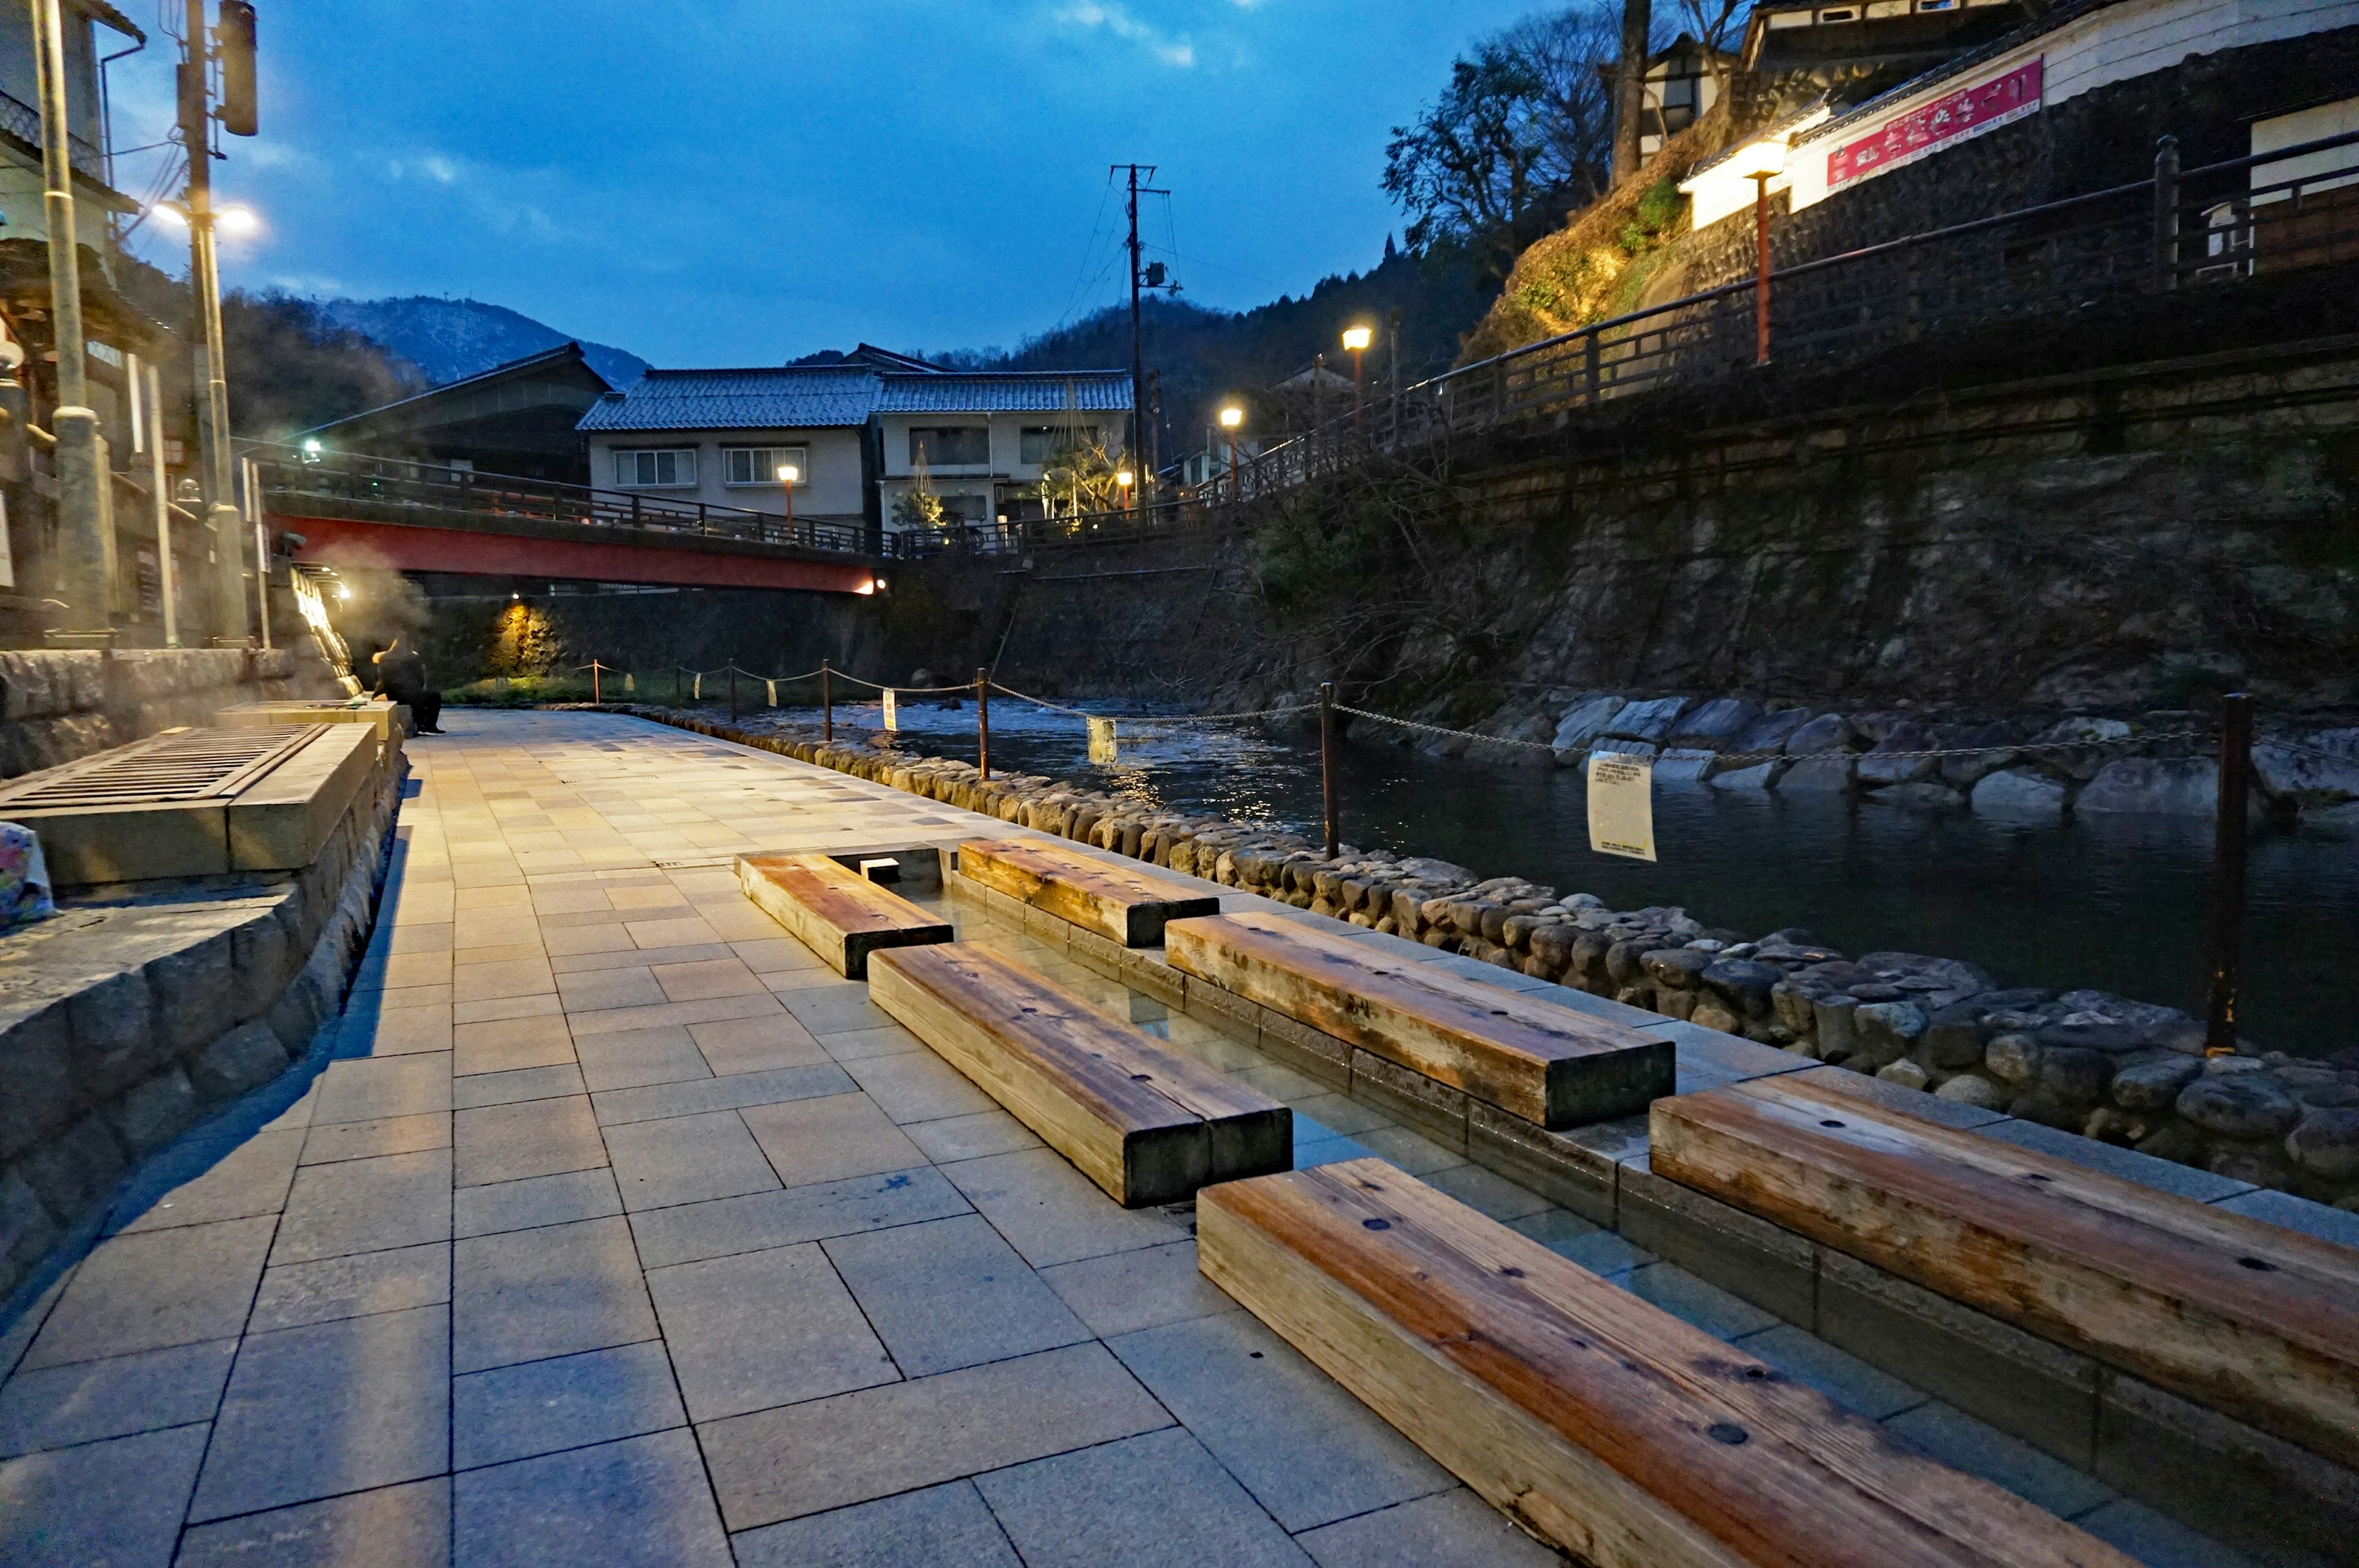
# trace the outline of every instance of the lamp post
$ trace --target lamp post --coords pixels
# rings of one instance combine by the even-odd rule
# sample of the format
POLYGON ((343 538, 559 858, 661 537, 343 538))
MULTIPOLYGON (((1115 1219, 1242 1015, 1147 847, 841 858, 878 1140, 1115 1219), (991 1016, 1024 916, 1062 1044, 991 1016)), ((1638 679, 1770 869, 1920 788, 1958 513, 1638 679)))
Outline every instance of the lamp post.
POLYGON ((1218 422, 1227 437, 1232 497, 1233 501, 1241 501, 1241 476, 1238 470, 1236 433, 1244 419, 1244 409, 1234 402, 1222 406, 1218 414, 1218 422))
POLYGON ((1353 406, 1355 441, 1364 441, 1363 383, 1364 356, 1372 341, 1372 329, 1365 325, 1354 325, 1345 330, 1342 336, 1343 346, 1352 354, 1353 363, 1354 403, 1353 406))
POLYGON ((1765 140, 1746 146, 1736 155, 1737 172, 1756 182, 1756 364, 1767 364, 1770 354, 1770 250, 1768 204, 1768 183, 1783 172, 1787 148, 1783 141, 1765 140))
POLYGON ((794 510, 793 491, 800 477, 799 466, 792 464, 779 465, 777 470, 777 477, 782 487, 785 497, 786 518, 790 528, 794 521, 794 510))
POLYGON ((1129 469, 1121 469, 1114 476, 1121 500, 1121 509, 1126 512, 1134 509, 1136 503, 1133 490, 1136 481, 1135 471, 1129 469))

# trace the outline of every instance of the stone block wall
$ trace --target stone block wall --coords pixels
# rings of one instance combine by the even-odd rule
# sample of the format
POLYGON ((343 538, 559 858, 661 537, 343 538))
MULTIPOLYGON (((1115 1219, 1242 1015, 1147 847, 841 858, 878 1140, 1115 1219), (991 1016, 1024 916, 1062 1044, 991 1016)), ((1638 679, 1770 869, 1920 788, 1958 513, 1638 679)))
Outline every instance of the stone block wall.
POLYGON ((0 1301, 70 1235, 102 1213, 121 1175, 220 1107, 276 1076, 305 1054, 319 1025, 334 1016, 369 934, 407 762, 392 749, 354 799, 310 868, 292 876, 143 885, 135 896, 65 905, 55 917, 0 935, 0 1301))
POLYGON ((219 708, 251 701, 340 697, 342 690, 318 644, 307 635, 293 646, 266 650, 0 650, 0 777, 12 777, 73 761, 179 725, 207 726, 219 708))

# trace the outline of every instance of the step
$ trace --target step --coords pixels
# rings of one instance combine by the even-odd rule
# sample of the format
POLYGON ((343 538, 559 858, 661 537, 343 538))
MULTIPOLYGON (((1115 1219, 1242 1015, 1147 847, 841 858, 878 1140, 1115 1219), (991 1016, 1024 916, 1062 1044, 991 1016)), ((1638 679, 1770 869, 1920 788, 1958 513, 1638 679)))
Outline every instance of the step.
POLYGON ((1136 1027, 1107 1017, 1039 976, 984 947, 956 944, 878 954, 870 967, 870 999, 983 1089, 1119 1203, 1129 1207, 1183 1201, 1203 1184, 1290 1168, 1293 1142, 1288 1108, 1171 1049, 1136 1027))
POLYGON ((1219 900, 1182 883, 1098 860, 1059 845, 1023 839, 968 840, 959 846, 959 872, 982 885, 1132 948, 1161 944, 1166 924, 1172 919, 1219 914, 1219 900))
POLYGON ((1559 1130, 1642 1113, 1653 1099, 1675 1092, 1675 1046, 1614 1023, 1539 1002, 1275 915, 1245 912, 1173 922, 1166 931, 1166 956, 1172 968, 1547 1129, 1559 1130))
POLYGON ((1198 1257, 1205 1275, 1451 1472, 1539 1539, 1600 1568, 1728 1568, 1736 1564, 1858 1568, 2006 1564, 2025 1568, 2128 1568, 2132 1560, 2010 1492, 1939 1464, 1866 1419, 1379 1160, 1365 1159, 1210 1187, 1198 1199, 1198 1257))
POLYGON ((2345 1466, 2359 1465, 2359 1251, 1971 1131, 1958 1130, 1794 1077, 1772 1077, 1658 1103, 1651 1115, 1651 1172, 2288 1440, 2345 1466))
POLYGON ((846 979, 865 979, 869 956, 881 949, 951 942, 954 938, 951 925, 822 853, 740 856, 735 863, 745 893, 846 979))

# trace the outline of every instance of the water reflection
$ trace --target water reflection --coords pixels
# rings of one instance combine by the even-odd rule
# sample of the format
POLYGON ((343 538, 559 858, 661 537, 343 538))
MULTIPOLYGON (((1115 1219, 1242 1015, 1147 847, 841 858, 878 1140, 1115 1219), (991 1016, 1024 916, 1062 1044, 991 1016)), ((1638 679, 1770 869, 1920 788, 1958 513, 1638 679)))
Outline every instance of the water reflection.
MULTIPOLYGON (((1660 787, 1657 796, 1658 865, 1597 855, 1588 850, 1582 781, 1572 770, 1470 768, 1384 745, 1346 745, 1340 777, 1346 841, 1447 858, 1490 875, 1511 871, 1622 907, 1680 903, 1699 919, 1756 935, 1796 925, 1846 950, 1902 949, 1973 960, 2006 984, 2097 988, 2201 1011, 2211 824, 2179 818, 2089 817, 2066 826, 1995 823, 1963 811, 1924 813, 1838 796, 1736 795, 1697 787, 1660 787)), ((1048 774, 1136 801, 1315 833, 1321 806, 1316 733, 1251 726, 1156 727, 1117 704, 1088 704, 1122 720, 1122 762, 1093 766, 1079 720, 995 698, 992 718, 995 769, 1048 774)), ((2249 871, 2245 1033, 2261 1045, 2312 1056, 2359 1044, 2351 963, 2359 951, 2359 842, 2308 829, 2256 837, 2249 871)), ((915 751, 974 760, 974 713, 972 706, 902 708, 904 744, 915 751)), ((839 707, 838 722, 875 728, 878 709, 839 707)))

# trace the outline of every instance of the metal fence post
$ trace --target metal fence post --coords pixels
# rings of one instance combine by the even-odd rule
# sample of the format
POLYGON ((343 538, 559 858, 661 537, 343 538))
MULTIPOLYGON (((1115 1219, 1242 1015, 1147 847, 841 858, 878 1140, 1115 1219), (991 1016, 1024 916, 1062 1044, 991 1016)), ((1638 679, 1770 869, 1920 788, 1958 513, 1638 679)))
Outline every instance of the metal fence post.
POLYGON ((1332 860, 1339 857, 1339 815, 1334 764, 1334 689, 1332 683, 1322 683, 1320 688, 1321 756, 1324 833, 1326 858, 1332 860))
POLYGON ((2177 283, 2179 195, 2180 163, 2179 145, 2175 136, 2168 134, 2159 139, 2155 162, 2155 192, 2153 229, 2155 286, 2158 291, 2173 289, 2177 283))
POLYGON ((978 706, 978 735, 979 770, 981 777, 987 781, 990 777, 988 708, 989 676, 987 667, 979 666, 976 673, 976 687, 978 706))
POLYGON ((2236 1019, 2239 988, 2240 943, 2248 831, 2248 783, 2251 768, 2252 721, 2249 697, 2242 692, 2225 695, 2223 704, 2210 935, 2210 966, 2206 1056, 2232 1055, 2236 1048, 2236 1019))
POLYGON ((739 714, 737 676, 738 671, 733 658, 728 666, 728 684, 730 721, 734 727, 738 721, 739 714))
POLYGON ((821 673, 821 698, 823 724, 823 741, 830 744, 832 740, 832 665, 830 661, 823 659, 821 673))

